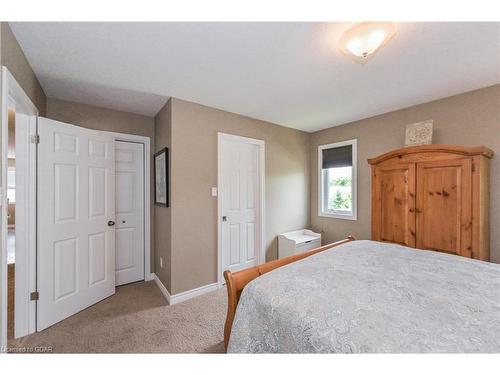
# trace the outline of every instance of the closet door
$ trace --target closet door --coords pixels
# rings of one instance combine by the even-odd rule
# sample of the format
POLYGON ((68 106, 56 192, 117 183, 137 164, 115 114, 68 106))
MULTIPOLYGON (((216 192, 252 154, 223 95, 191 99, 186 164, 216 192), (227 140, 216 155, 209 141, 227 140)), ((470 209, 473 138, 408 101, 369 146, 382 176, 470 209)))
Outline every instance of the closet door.
POLYGON ((384 241, 398 243, 406 246, 415 247, 415 211, 414 207, 415 201, 415 163, 399 165, 379 166, 372 169, 372 239, 378 241, 384 241))
POLYGON ((417 242, 417 248, 436 250, 469 257, 471 256, 472 236, 472 192, 471 159, 456 159, 455 160, 431 161, 417 164, 417 202, 416 206, 417 242))

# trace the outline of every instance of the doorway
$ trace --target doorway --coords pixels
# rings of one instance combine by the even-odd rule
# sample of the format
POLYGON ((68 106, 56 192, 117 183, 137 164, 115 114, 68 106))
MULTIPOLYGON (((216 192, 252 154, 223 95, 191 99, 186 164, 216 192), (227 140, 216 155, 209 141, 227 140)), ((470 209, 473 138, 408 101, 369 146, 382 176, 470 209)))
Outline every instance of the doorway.
POLYGON ((14 338, 14 323, 15 301, 15 254, 16 256, 15 241, 16 193, 15 160, 15 110, 13 106, 9 106, 8 113, 8 143, 7 184, 7 266, 8 288, 8 339, 14 338))
POLYGON ((2 209, 1 223, 2 236, 0 276, 2 281, 0 302, 1 314, 1 346, 7 346, 7 331, 10 338, 19 337, 38 331, 112 294, 116 285, 151 279, 150 262, 150 138, 141 136, 92 130, 39 117, 37 110, 6 68, 2 68, 3 87, 2 104, 2 116, 2 209), (122 252, 111 250, 117 242, 124 244, 122 252), (47 259, 52 259, 50 274, 46 271, 47 259), (51 223, 63 224, 60 228, 47 227, 51 223), (44 127, 38 132, 38 122, 44 127), (48 235, 55 237, 47 242, 48 235), (124 235, 114 234, 121 231, 124 235), (85 233, 79 233, 84 228, 85 233))
POLYGON ((223 271, 228 270, 233 272, 265 262, 265 196, 265 142, 261 140, 227 134, 218 133, 218 247, 219 259, 218 276, 219 286, 223 281, 223 271))
POLYGON ((38 111, 7 69, 2 66, 2 97, 1 108, 2 140, 1 197, 0 201, 1 207, 1 261, 0 274, 1 278, 0 299, 0 345, 7 346, 7 338, 19 337, 35 331, 35 303, 30 300, 30 292, 36 289, 36 269, 34 265, 36 254, 36 144, 31 136, 36 134, 38 111))
POLYGON ((115 282, 116 286, 139 281, 145 279, 144 224, 144 143, 121 141, 115 141, 115 185, 116 195, 115 199, 116 225, 115 233, 116 243, 115 282))
POLYGON ((36 117, 27 115, 13 102, 8 111, 7 187, 7 238, 6 242, 7 250, 8 302, 8 338, 21 337, 25 331, 32 329, 33 324, 30 320, 28 312, 32 307, 27 300, 30 288, 34 287, 35 276, 29 276, 29 259, 35 257, 35 239, 30 234, 30 230, 35 228, 35 220, 31 216, 35 216, 35 196, 34 187, 36 176, 35 166, 33 162, 33 158, 36 151, 36 146, 30 142, 30 134, 36 132, 36 117))

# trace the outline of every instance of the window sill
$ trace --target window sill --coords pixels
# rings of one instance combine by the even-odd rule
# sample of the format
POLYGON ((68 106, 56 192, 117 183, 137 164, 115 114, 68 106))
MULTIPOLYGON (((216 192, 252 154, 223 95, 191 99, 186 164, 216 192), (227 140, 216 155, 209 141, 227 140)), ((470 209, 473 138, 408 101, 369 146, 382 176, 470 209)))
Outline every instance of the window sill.
POLYGON ((350 215, 345 215, 341 214, 331 213, 320 212, 318 215, 319 217, 323 217, 339 219, 355 221, 357 220, 357 218, 356 214, 350 215))

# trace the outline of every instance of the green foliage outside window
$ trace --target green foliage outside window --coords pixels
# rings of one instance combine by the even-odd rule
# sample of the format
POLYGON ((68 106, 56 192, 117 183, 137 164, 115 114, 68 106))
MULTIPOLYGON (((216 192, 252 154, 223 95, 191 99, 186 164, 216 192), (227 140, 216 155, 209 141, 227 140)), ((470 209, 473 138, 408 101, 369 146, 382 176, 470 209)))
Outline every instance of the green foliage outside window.
POLYGON ((334 208, 332 209, 350 209, 352 200, 351 193, 348 193, 342 192, 338 190, 335 195, 335 196, 331 197, 329 206, 334 208))
POLYGON ((351 186, 352 179, 349 177, 340 177, 336 179, 335 179, 330 182, 332 186, 351 186))
MULTIPOLYGON (((329 206, 336 210, 349 209, 351 208, 352 200, 352 196, 351 191, 345 191, 346 189, 341 188, 336 190, 335 195, 331 197, 329 202, 329 206)), ((335 179, 330 182, 331 186, 344 187, 350 187, 353 180, 349 177, 340 177, 335 179)))

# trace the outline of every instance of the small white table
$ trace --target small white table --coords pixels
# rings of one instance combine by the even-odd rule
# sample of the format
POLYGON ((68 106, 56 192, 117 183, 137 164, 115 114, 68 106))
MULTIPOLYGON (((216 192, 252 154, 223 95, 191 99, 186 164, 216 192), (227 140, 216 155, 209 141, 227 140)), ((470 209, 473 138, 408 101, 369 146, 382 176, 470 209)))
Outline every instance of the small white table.
POLYGON ((280 259, 287 256, 307 251, 321 246, 321 234, 312 231, 307 229, 303 229, 280 234, 278 237, 278 258, 280 259))

